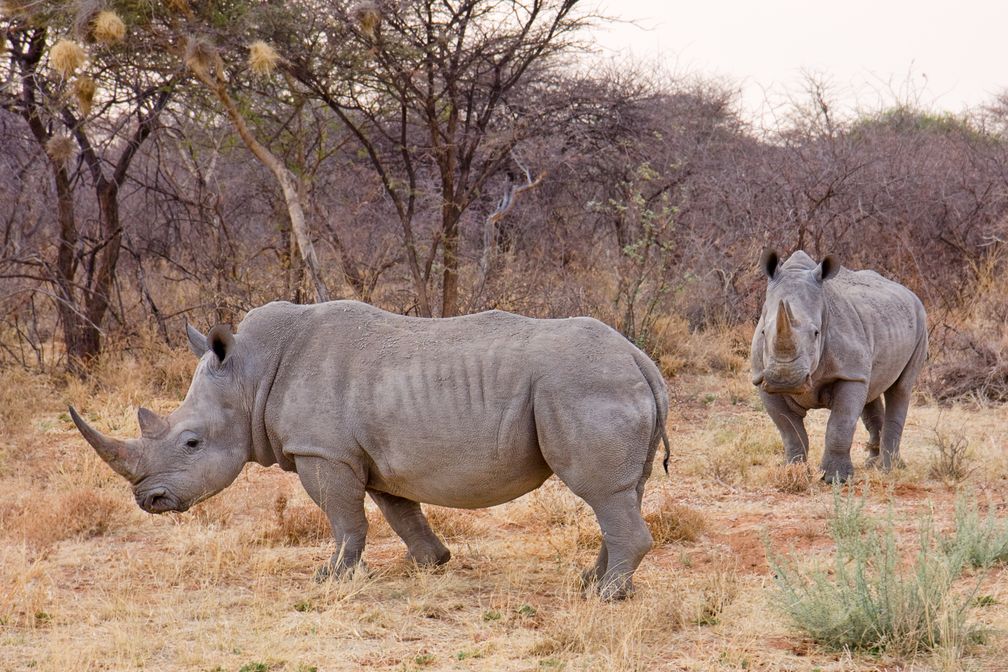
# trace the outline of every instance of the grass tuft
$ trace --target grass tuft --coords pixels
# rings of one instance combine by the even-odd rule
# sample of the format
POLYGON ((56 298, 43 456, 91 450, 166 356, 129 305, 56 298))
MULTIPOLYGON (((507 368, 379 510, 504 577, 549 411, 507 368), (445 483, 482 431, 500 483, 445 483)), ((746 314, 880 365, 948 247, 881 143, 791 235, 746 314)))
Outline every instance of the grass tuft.
POLYGON ((696 510, 674 502, 667 492, 659 504, 658 509, 645 515, 645 520, 651 532, 656 546, 661 546, 676 542, 695 542, 707 530, 707 521, 704 515, 696 510))
POLYGON ((768 471, 768 481, 774 490, 787 494, 804 494, 810 492, 818 479, 806 462, 772 466, 768 471))
POLYGON ((286 495, 278 495, 274 503, 273 526, 266 535, 268 539, 291 545, 318 544, 328 540, 332 537, 330 525, 323 512, 316 506, 291 506, 286 495))

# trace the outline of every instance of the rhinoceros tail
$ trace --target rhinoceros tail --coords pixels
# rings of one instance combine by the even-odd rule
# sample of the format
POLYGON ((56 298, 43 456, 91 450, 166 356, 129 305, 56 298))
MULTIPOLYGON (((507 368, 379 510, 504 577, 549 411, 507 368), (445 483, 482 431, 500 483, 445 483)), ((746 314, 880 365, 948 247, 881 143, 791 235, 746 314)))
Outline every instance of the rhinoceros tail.
POLYGON ((661 436, 664 447, 663 468, 667 476, 669 472, 668 468, 670 457, 670 446, 668 437, 664 427, 661 427, 661 436))
POLYGON ((666 384, 656 364, 646 355, 638 350, 634 355, 635 361, 650 388, 655 401, 656 413, 656 421, 649 448, 648 463, 653 459, 659 439, 664 445, 663 469, 667 475, 670 456, 670 444, 665 428, 667 418, 669 401, 666 384))

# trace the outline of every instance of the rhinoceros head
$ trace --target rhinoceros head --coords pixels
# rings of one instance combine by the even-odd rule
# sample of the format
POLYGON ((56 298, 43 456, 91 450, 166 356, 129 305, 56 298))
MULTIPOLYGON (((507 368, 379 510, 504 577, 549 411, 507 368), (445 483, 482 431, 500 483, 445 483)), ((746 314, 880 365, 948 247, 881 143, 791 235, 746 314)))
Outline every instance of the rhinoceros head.
POLYGON ((191 347, 201 359, 183 404, 165 418, 141 407, 138 412, 141 438, 122 440, 105 436, 86 423, 72 406, 69 412, 78 429, 99 455, 111 468, 131 482, 137 504, 147 512, 184 511, 195 503, 220 491, 236 478, 251 454, 249 413, 239 381, 241 363, 235 337, 227 327, 218 324, 205 336, 187 324, 187 331, 191 347))
POLYGON ((832 256, 826 256, 818 265, 802 252, 798 252, 785 264, 781 264, 776 252, 768 250, 763 253, 760 264, 769 281, 761 318, 762 332, 762 371, 753 371, 753 383, 770 393, 799 394, 809 390, 812 383, 811 376, 818 366, 822 352, 823 340, 822 334, 825 311, 824 282, 834 277, 840 270, 840 263, 832 256))

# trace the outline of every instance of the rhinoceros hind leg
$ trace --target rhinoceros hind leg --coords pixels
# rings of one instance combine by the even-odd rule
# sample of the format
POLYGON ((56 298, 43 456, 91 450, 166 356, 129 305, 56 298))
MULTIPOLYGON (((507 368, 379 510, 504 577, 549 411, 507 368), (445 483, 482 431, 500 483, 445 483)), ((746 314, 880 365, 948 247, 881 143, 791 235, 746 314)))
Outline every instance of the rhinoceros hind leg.
POLYGON ((882 429, 881 448, 881 465, 883 469, 888 470, 895 466, 900 467, 902 463, 899 456, 899 450, 903 429, 911 398, 910 390, 899 387, 898 384, 885 392, 885 421, 882 429))
POLYGON ((386 493, 368 490, 368 494, 373 499, 392 528, 407 546, 409 558, 419 566, 435 566, 445 564, 452 557, 450 552, 432 530, 422 511, 419 503, 386 493))
POLYGON ((602 540, 595 563, 581 573, 581 586, 583 590, 596 590, 606 570, 608 562, 608 555, 605 542, 602 540))
POLYGON ((356 570, 362 563, 361 559, 364 549, 368 525, 364 510, 364 467, 355 470, 349 463, 315 457, 297 456, 296 469, 303 486, 309 495, 323 511, 328 519, 336 542, 336 550, 329 562, 319 568, 314 577, 321 582, 331 576, 341 577, 356 570))
MULTIPOLYGON (((620 600, 631 596, 633 591, 632 576, 646 553, 651 549, 653 540, 649 530, 641 515, 635 488, 607 497, 587 500, 595 513, 602 531, 606 567, 595 583, 599 595, 605 600, 620 600)), ((598 562, 602 560, 604 550, 600 549, 598 562)))
POLYGON ((877 466, 879 462, 880 441, 881 431, 884 423, 885 411, 883 402, 881 397, 870 402, 865 406, 861 416, 863 422, 869 434, 869 438, 866 447, 868 454, 866 461, 866 466, 877 466))

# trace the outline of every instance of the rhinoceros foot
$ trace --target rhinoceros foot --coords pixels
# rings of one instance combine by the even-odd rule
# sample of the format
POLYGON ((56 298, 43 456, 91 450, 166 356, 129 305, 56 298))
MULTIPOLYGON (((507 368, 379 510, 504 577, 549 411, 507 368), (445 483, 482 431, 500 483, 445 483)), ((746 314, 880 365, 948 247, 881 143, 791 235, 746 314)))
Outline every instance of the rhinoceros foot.
POLYGON ((411 550, 406 553, 407 560, 420 567, 436 567, 446 564, 451 558, 451 551, 442 545, 438 548, 434 548, 419 550, 411 550))
POLYGON ((361 576, 366 576, 368 569, 366 564, 362 561, 353 564, 345 563, 334 558, 318 567, 313 577, 315 582, 319 583, 323 583, 330 579, 336 579, 349 578, 360 573, 361 576))
POLYGON ((878 440, 869 440, 865 447, 867 454, 865 466, 871 468, 877 468, 881 467, 880 444, 878 440))
POLYGON ((849 458, 843 459, 825 459, 821 465, 820 470, 823 474, 822 478, 828 483, 844 483, 852 477, 854 472, 853 465, 849 458))
POLYGON ((873 453, 870 452, 866 459, 865 466, 871 468, 879 469, 885 471, 904 468, 906 464, 899 455, 893 456, 880 455, 877 451, 873 453))
POLYGON ((599 597, 605 601, 618 601, 627 599, 633 596, 634 592, 632 579, 628 578, 622 580, 603 581, 596 584, 599 597))

